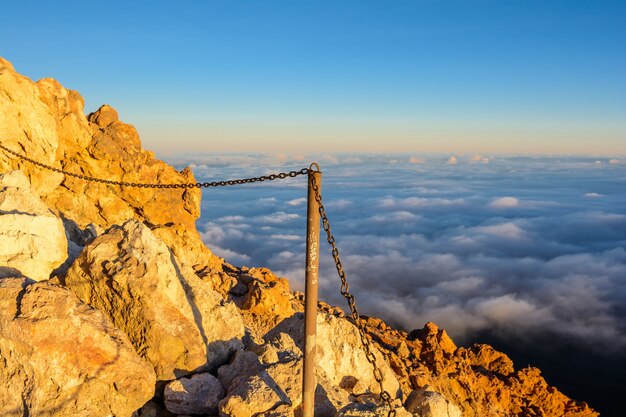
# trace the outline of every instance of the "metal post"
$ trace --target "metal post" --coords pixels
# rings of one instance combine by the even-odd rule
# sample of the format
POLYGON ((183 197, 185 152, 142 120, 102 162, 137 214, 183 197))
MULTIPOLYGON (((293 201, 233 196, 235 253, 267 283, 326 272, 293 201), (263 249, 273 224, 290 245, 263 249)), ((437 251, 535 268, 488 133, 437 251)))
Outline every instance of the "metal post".
POLYGON ((316 387, 315 366, 316 340, 316 324, 318 293, 318 275, 319 253, 320 221, 319 207, 312 184, 313 179, 320 193, 322 175, 318 163, 312 163, 308 175, 308 196, 307 219, 306 252, 305 293, 305 340, 302 393, 302 417, 314 417, 314 396, 316 387))

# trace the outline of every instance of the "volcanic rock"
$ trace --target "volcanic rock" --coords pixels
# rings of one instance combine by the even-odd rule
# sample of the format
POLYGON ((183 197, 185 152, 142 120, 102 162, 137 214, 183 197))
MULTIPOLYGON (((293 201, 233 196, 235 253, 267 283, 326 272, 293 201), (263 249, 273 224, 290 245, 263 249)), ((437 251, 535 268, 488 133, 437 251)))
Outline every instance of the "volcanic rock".
POLYGON ((62 220, 53 214, 46 204, 31 189, 28 178, 20 171, 13 171, 8 173, 0 174, 0 277, 12 275, 16 276, 22 275, 38 281, 50 278, 51 273, 64 262, 68 255, 68 245, 62 220))
MULTIPOLYGON (((355 386, 352 393, 356 395, 368 392, 379 393, 380 388, 373 375, 373 367, 367 360, 357 328, 347 320, 323 313, 317 313, 317 338, 316 365, 323 370, 331 384, 339 386, 343 379, 347 377, 354 377, 359 381, 355 386)), ((295 315, 284 320, 264 337, 270 342, 280 336, 280 333, 285 333, 291 336, 297 346, 302 349, 304 345, 304 317, 302 313, 296 313, 295 315)), ((384 389, 391 394, 393 398, 401 394, 399 383, 394 373, 376 345, 372 343, 372 351, 376 359, 377 365, 382 372, 384 389)))
POLYGON ((68 290, 45 282, 35 283, 24 278, 0 278, 0 387, 0 416, 29 416, 48 415, 71 416, 129 416, 154 395, 155 375, 152 367, 138 356, 126 336, 114 327, 104 315, 83 303, 68 290))
POLYGON ((64 283, 85 302, 101 310, 121 329, 127 334, 138 352, 154 366, 159 380, 169 380, 186 375, 194 371, 214 369, 228 360, 231 353, 243 346, 241 341, 244 331, 240 315, 233 304, 225 302, 222 297, 211 289, 210 284, 199 279, 189 267, 180 264, 164 243, 155 237, 147 227, 135 220, 129 220, 121 226, 114 226, 87 246, 69 270, 64 283))
POLYGON ((170 412, 178 414, 216 414, 219 401, 224 397, 224 390, 219 380, 209 373, 202 373, 193 375, 189 378, 183 378, 170 382, 165 386, 164 395, 165 406, 170 412))
POLYGON ((407 399, 405 403, 405 408, 415 416, 422 417, 462 417, 461 412, 457 406, 449 402, 444 396, 437 392, 420 389, 412 392, 407 399))

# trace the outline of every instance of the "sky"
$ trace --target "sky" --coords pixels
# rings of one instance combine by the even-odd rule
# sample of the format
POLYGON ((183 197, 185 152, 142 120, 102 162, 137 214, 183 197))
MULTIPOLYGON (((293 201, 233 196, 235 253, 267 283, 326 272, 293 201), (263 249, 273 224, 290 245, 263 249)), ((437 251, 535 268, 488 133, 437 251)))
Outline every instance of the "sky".
POLYGON ((106 102, 119 110, 121 119, 137 126, 145 146, 162 154, 186 152, 408 152, 626 155, 626 3, 622 1, 482 1, 347 1, 343 2, 241 1, 109 1, 105 4, 74 1, 1 1, 0 55, 12 62, 18 71, 34 79, 52 77, 83 95, 88 113, 106 102))

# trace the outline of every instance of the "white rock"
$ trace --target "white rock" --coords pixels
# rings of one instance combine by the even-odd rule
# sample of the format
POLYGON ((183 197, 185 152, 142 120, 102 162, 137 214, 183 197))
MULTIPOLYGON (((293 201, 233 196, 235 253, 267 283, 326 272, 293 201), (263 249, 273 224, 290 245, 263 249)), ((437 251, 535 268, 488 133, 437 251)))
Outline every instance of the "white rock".
POLYGON ((260 374, 249 377, 246 381, 230 390, 228 396, 221 401, 219 405, 219 413, 220 417, 248 417, 269 411, 282 404, 289 404, 288 398, 277 389, 276 385, 266 373, 262 372, 260 374))
POLYGON ((53 270, 60 266, 68 256, 68 244, 62 220, 53 214, 46 204, 32 191, 27 177, 20 171, 14 171, 0 175, 0 277, 22 275, 37 281, 49 279, 53 270))
MULTIPOLYGON (((357 328, 346 319, 323 313, 317 313, 317 338, 316 365, 320 368, 331 384, 338 386, 348 377, 355 377, 358 381, 353 394, 357 395, 367 392, 380 393, 380 388, 373 375, 373 368, 367 360, 357 328)), ((264 337, 272 344, 285 345, 285 340, 277 341, 285 337, 280 334, 285 333, 291 336, 297 346, 302 350, 303 344, 303 337, 304 317, 302 313, 298 313, 293 316, 284 320, 264 337)), ((401 395, 400 385, 394 373, 375 344, 371 344, 375 360, 382 373, 384 389, 394 398, 401 395)), ((279 357, 284 354, 279 347, 279 357)))
POLYGON ((217 413, 218 403, 224 396, 224 390, 219 380, 209 373, 202 373, 191 376, 191 378, 183 378, 170 382, 165 386, 164 395, 164 400, 167 410, 176 414, 213 414, 217 413))

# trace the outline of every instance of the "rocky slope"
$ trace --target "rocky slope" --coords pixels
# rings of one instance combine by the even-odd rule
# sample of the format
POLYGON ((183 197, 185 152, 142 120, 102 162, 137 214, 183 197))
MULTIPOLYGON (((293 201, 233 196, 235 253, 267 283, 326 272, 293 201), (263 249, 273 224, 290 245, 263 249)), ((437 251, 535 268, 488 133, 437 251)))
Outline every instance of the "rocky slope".
MULTIPOLYGON (((264 268, 236 267, 213 255, 201 241, 195 225, 200 209, 200 191, 122 187, 85 181, 44 170, 0 150, 0 416, 152 416, 197 415, 286 417, 299 415, 303 340, 302 294, 290 291, 288 282, 264 268)), ((377 318, 365 317, 368 334, 374 344, 374 356, 383 373, 385 389, 396 399, 397 416, 597 416, 587 405, 568 398, 543 380, 537 368, 515 369, 509 358, 485 344, 458 348, 442 329, 431 323, 409 333, 393 329, 377 318)), ((106 105, 86 117, 81 96, 49 78, 34 82, 16 72, 10 63, 0 58, 0 142, 5 146, 44 163, 73 172, 120 181, 184 183, 195 181, 189 168, 179 172, 142 149, 136 129, 118 119, 117 111, 106 105)), ((354 325, 340 308, 319 303, 316 416, 383 416, 387 411, 378 398, 379 391, 354 325)))

